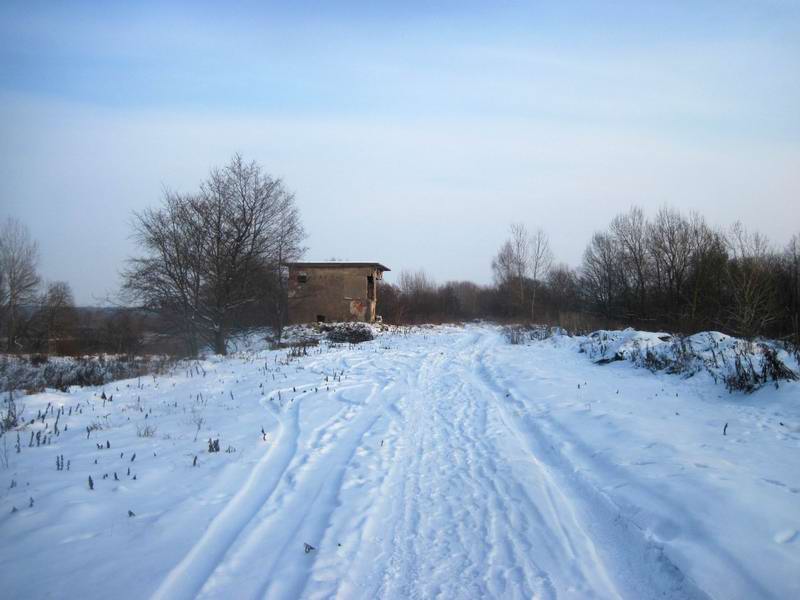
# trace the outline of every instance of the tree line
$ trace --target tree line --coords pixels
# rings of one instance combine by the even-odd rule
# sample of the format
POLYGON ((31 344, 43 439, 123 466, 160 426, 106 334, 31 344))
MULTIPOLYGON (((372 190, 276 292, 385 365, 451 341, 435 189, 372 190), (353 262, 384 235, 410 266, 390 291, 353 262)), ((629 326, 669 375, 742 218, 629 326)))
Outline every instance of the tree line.
POLYGON ((66 282, 59 281, 47 283, 43 282, 38 272, 39 251, 37 242, 32 239, 26 227, 16 219, 8 218, 0 226, 0 335, 5 351, 12 352, 27 350, 46 351, 50 340, 56 337, 62 337, 71 331, 75 321, 74 306, 71 289, 66 282))
POLYGON ((736 223, 726 231, 710 225, 697 212, 686 215, 673 208, 663 207, 650 219, 641 208, 635 207, 613 218, 605 230, 596 232, 589 240, 578 268, 555 262, 547 234, 541 229, 530 232, 523 223, 513 224, 507 237, 492 260, 493 285, 481 286, 462 281, 437 284, 423 271, 401 273, 397 285, 382 285, 379 310, 389 322, 415 322, 481 318, 534 321, 579 330, 628 326, 688 333, 704 330, 717 330, 748 338, 760 335, 789 340, 800 345, 800 234, 794 236, 784 248, 774 247, 765 236, 736 223))
MULTIPOLYGON (((129 259, 123 270, 119 305, 112 310, 76 308, 67 282, 43 283, 37 271, 39 247, 22 224, 10 218, 0 227, 0 341, 9 352, 100 352, 131 353, 151 349, 195 356, 205 345, 224 355, 230 334, 251 326, 271 327, 279 339, 287 318, 287 275, 284 263, 302 258, 306 236, 295 200, 281 179, 270 176, 256 163, 235 155, 225 167, 212 169, 194 193, 164 192, 160 205, 133 214, 132 231, 140 254, 129 259)), ((726 230, 709 225, 701 215, 664 207, 649 217, 639 207, 613 217, 607 228, 592 235, 577 268, 556 261, 546 232, 515 223, 491 260, 493 284, 480 285, 467 281, 436 282, 422 270, 401 272, 397 284, 382 283, 378 296, 378 311, 387 323, 411 323, 487 319, 559 325, 574 331, 631 326, 688 333, 712 329, 750 338, 760 335, 788 340, 800 348, 800 233, 783 248, 774 247, 766 237, 737 223, 726 230)))
MULTIPOLYGON (((0 350, 12 353, 79 355, 104 352, 118 354, 130 354, 145 349, 145 331, 154 329, 156 318, 126 306, 108 309, 76 307, 70 285, 64 281, 44 281, 38 271, 39 255, 38 245, 23 223, 8 217, 0 226, 0 350)), ((161 344, 154 350, 158 351, 171 350, 161 344)))

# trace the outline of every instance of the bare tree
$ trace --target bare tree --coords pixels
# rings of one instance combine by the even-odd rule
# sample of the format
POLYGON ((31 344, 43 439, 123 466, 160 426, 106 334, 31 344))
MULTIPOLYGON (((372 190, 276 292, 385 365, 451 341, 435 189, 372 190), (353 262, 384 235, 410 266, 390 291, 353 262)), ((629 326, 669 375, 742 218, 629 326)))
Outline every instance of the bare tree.
POLYGON ((15 219, 9 217, 0 228, 0 299, 3 303, 2 312, 5 330, 7 350, 12 351, 16 349, 22 307, 34 303, 40 280, 37 270, 38 258, 38 244, 31 239, 27 227, 15 219))
POLYGON ((452 291, 452 296, 456 304, 458 316, 463 317, 476 318, 479 314, 479 299, 481 287, 469 281, 451 281, 446 284, 448 288, 452 291))
POLYGON ((302 244, 306 236, 300 220, 299 212, 294 203, 292 195, 284 197, 285 205, 279 213, 275 229, 275 242, 274 259, 267 264, 267 281, 262 288, 265 302, 272 317, 272 326, 276 340, 280 341, 287 316, 288 272, 285 266, 287 262, 299 260, 302 256, 306 249, 302 244))
POLYGON ((381 317, 384 322, 398 324, 406 322, 407 315, 402 300, 402 296, 398 287, 385 281, 381 283, 380 294, 381 299, 380 303, 381 317))
POLYGON ((436 288, 436 284, 433 280, 423 269, 415 271, 401 270, 398 285, 402 294, 410 296, 418 295, 435 292, 436 288))
POLYGON ((51 342, 57 341, 71 334, 77 319, 72 292, 68 283, 61 281, 48 283, 38 302, 38 306, 29 323, 27 337, 30 345, 33 350, 41 352, 47 352, 51 342))
POLYGON ((191 208, 194 197, 165 191, 162 208, 157 209, 149 208, 140 213, 134 213, 134 239, 144 250, 146 256, 130 259, 123 273, 123 291, 129 300, 141 302, 145 307, 160 314, 165 322, 171 324, 174 332, 184 339, 189 355, 197 355, 200 341, 203 281, 199 266, 202 259, 202 231, 191 208))
MULTIPOLYGON (((684 332, 715 328, 740 336, 768 335, 800 340, 797 312, 798 300, 798 241, 791 242, 782 254, 775 251, 764 236, 748 231, 739 223, 725 233, 708 225, 703 217, 693 212, 686 217, 671 207, 663 207, 649 223, 640 209, 635 208, 614 218, 608 231, 595 234, 585 252, 581 273, 581 291, 584 298, 574 304, 587 310, 599 309, 606 316, 640 327, 645 319, 651 327, 671 328, 684 332)), ((549 278, 545 302, 559 297, 564 277, 549 278)))
POLYGON ((437 311, 437 299, 438 284, 422 269, 415 271, 404 270, 400 272, 398 284, 402 313, 415 320, 431 319, 437 311))
POLYGON ((728 243, 732 256, 728 266, 728 274, 731 296, 728 313, 733 323, 733 330, 743 337, 752 338, 778 317, 774 274, 776 270, 771 264, 775 258, 771 253, 767 239, 759 233, 747 231, 741 223, 737 222, 731 228, 728 237, 728 243))
POLYGON ((135 355, 142 347, 144 340, 144 329, 141 316, 136 316, 136 311, 129 309, 116 310, 104 319, 100 331, 102 346, 116 354, 135 355))
POLYGON ((270 177, 254 162, 246 163, 236 154, 229 164, 221 169, 213 169, 197 194, 185 195, 166 193, 163 207, 136 214, 134 224, 136 239, 147 253, 144 257, 132 259, 124 273, 125 289, 130 295, 171 319, 187 338, 189 353, 197 353, 199 339, 211 342, 216 353, 225 354, 228 334, 242 310, 259 302, 267 291, 262 285, 264 272, 279 273, 282 261, 297 257, 303 252, 299 244, 304 235, 292 194, 285 189, 281 180, 270 177))
POLYGON ((583 293, 587 296, 590 303, 598 308, 607 316, 612 316, 615 302, 618 296, 620 278, 619 249, 615 238, 607 233, 599 232, 594 234, 584 253, 581 271, 581 282, 583 289, 583 293))
POLYGON ((654 262, 658 284, 661 290, 667 312, 671 317, 675 316, 683 290, 691 260, 691 234, 689 222, 676 210, 666 207, 662 207, 657 214, 655 220, 650 224, 649 231, 650 252, 654 262))
POLYGON ((492 266, 495 282, 498 286, 511 286, 515 278, 517 270, 515 266, 515 257, 513 247, 510 241, 506 240, 502 245, 498 251, 497 255, 492 259, 492 266))
POLYGON ((625 272, 625 279, 631 281, 635 293, 637 305, 637 311, 641 317, 646 309, 646 293, 650 268, 650 257, 647 244, 648 236, 648 227, 642 209, 638 207, 632 207, 628 213, 619 215, 612 220, 610 229, 618 244, 622 255, 622 265, 625 272))
POLYGON ((551 267, 547 276, 547 286, 556 305, 561 309, 574 309, 578 302, 580 283, 576 271, 571 268, 565 263, 560 263, 551 267))
POLYGON ((693 212, 689 218, 691 254, 691 266, 685 287, 687 319, 691 327, 697 327, 700 314, 704 312, 708 315, 716 315, 719 311, 726 267, 728 260, 728 255, 724 235, 708 226, 702 216, 693 212))
POLYGON ((540 281, 546 277, 553 263, 553 255, 550 248, 549 239, 546 233, 541 229, 537 229, 530 239, 529 269, 533 285, 531 295, 531 321, 535 320, 536 294, 540 281))
POLYGON ((787 280, 788 286, 787 302, 791 331, 791 340, 797 353, 800 357, 800 234, 795 234, 787 245, 784 254, 784 262, 786 271, 788 275, 787 280))
POLYGON ((530 267, 531 251, 531 239, 525 226, 521 223, 515 223, 510 226, 510 237, 503 244, 492 262, 492 268, 496 282, 499 286, 507 288, 516 293, 518 307, 522 310, 525 304, 525 280, 530 267))
POLYGON ((280 254, 287 255, 282 233, 287 217, 297 219, 293 195, 285 190, 281 181, 265 175, 256 163, 245 164, 239 155, 235 155, 230 164, 222 169, 213 169, 209 178, 201 187, 201 193, 194 207, 206 235, 203 252, 208 259, 199 263, 206 286, 207 299, 202 316, 213 331, 215 352, 224 354, 230 317, 238 309, 257 300, 259 292, 254 285, 256 272, 270 258, 280 266, 280 254))

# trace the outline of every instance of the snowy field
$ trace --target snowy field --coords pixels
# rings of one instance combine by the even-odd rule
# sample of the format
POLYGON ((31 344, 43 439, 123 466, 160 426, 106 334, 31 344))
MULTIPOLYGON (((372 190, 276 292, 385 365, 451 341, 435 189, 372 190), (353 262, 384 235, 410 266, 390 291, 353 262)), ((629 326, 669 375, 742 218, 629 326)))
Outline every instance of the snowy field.
POLYGON ((24 396, 25 419, 41 418, 20 432, 20 453, 13 432, 0 439, 6 465, 0 466, 0 598, 237 598, 725 598, 800 598, 800 383, 765 386, 752 394, 730 393, 703 370, 689 379, 639 368, 624 360, 598 366, 580 349, 581 338, 557 337, 524 345, 509 345, 497 327, 477 326, 416 329, 379 335, 376 340, 351 347, 322 345, 288 361, 286 351, 247 350, 178 367, 171 375, 119 381, 106 386, 24 396), (209 452, 209 439, 219 440, 219 452, 209 452))

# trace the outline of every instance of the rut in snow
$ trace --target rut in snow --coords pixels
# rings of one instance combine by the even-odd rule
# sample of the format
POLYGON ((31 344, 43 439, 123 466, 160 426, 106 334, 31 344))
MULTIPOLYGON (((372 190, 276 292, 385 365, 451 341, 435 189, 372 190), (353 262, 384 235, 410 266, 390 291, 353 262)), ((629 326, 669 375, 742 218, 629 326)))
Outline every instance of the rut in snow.
POLYGON ((283 431, 273 452, 255 467, 251 479, 207 529, 201 539, 167 577, 156 596, 166 598, 219 597, 236 592, 237 597, 294 598, 303 595, 410 598, 449 597, 556 598, 564 592, 585 597, 705 597, 652 541, 620 514, 604 495, 578 476, 486 366, 486 348, 498 342, 495 332, 480 331, 445 337, 444 342, 400 360, 375 358, 350 368, 347 386, 336 395, 341 408, 303 439, 297 439, 304 409, 301 401, 283 413, 283 431), (358 500, 348 489, 354 477, 362 483, 358 500), (317 549, 301 557, 301 546, 308 541, 317 549), (344 547, 333 532, 349 541, 344 547), (370 457, 377 453, 385 454, 381 461, 370 457))
MULTIPOLYGON (((557 337, 524 345, 507 345, 495 326, 425 327, 381 334, 374 341, 351 347, 326 347, 286 364, 280 351, 257 350, 203 360, 205 376, 177 372, 147 381, 115 382, 113 406, 103 407, 99 389, 49 391, 24 398, 34 415, 56 408, 65 428, 51 445, 10 454, 0 516, 0 563, 6 565, 8 597, 52 597, 69 588, 74 596, 188 598, 665 598, 800 598, 797 499, 800 495, 800 412, 795 381, 741 396, 729 395, 701 372, 689 380, 634 368, 620 361, 599 368, 578 351, 582 338, 557 337), (102 449, 84 431, 96 422, 114 450, 102 449), (205 433, 233 451, 205 453, 205 433), (100 554, 105 559, 88 570, 86 561, 100 554), (140 437, 143 422, 158 432, 140 437), (197 419, 206 425, 198 438, 197 419)), ((41 419, 31 429, 47 430, 41 419)))

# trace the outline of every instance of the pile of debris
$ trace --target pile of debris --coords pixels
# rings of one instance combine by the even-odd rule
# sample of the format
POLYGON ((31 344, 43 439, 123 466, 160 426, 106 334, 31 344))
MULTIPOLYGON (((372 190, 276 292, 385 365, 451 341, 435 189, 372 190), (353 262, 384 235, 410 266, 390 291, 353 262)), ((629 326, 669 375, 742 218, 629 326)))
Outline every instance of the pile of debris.
POLYGON ((338 323, 336 324, 321 324, 321 331, 325 332, 327 340, 333 343, 345 343, 356 344, 373 340, 374 338, 373 331, 368 325, 361 323, 338 323))

